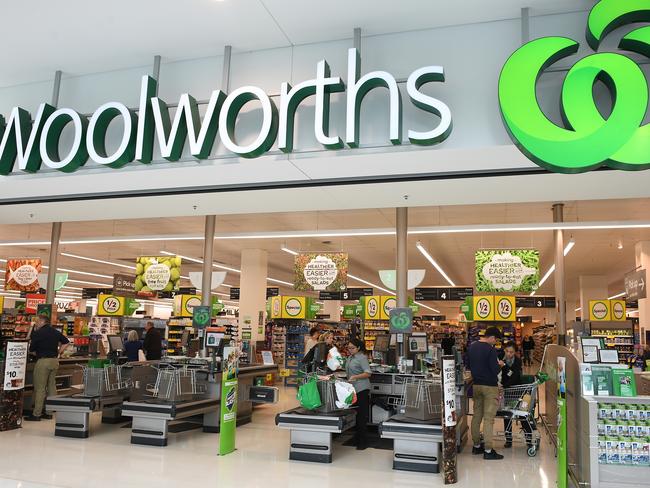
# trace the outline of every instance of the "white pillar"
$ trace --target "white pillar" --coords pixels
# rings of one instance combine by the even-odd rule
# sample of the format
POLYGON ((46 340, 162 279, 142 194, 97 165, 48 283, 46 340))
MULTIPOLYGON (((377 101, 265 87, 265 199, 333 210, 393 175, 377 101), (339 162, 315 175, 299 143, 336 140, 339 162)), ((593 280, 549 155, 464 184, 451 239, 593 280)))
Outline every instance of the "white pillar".
MULTIPOLYGON (((647 343, 646 338, 646 331, 650 331, 650 299, 639 299, 639 323, 641 344, 645 345, 647 343)), ((636 265, 638 269, 643 269, 648 270, 650 267, 650 241, 644 241, 636 243, 635 247, 636 265)))
POLYGON ((341 315, 341 302, 333 300, 326 300, 322 306, 321 313, 325 315, 330 315, 329 320, 336 321, 340 321, 341 315))
POLYGON ((607 283, 607 279, 605 276, 597 275, 591 275, 587 276, 579 276, 580 298, 581 316, 583 321, 589 320, 589 301, 607 299, 609 296, 607 283))
POLYGON ((267 264, 268 257, 267 251, 258 249, 243 249, 241 253, 241 266, 239 312, 239 332, 250 323, 253 341, 259 341, 264 339, 264 330, 259 334, 259 321, 260 313, 264 314, 262 320, 262 325, 264 325, 266 310, 267 264))

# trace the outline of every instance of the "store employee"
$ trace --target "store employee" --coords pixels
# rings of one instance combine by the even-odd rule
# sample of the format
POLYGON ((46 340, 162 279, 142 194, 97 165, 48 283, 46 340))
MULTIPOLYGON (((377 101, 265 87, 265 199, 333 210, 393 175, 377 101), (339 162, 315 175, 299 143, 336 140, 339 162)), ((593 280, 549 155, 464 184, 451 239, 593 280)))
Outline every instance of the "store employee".
POLYGON ((357 405, 356 428, 355 443, 358 450, 365 450, 367 447, 367 425, 369 413, 369 396, 371 385, 370 380, 371 372, 367 356, 364 352, 365 344, 360 340, 356 339, 352 339, 348 345, 349 356, 346 362, 346 371, 348 380, 354 387, 357 394, 357 405))
POLYGON ((43 413, 46 395, 56 395, 56 377, 59 367, 58 357, 69 344, 69 340, 62 334, 51 326, 47 317, 41 316, 37 320, 37 330, 33 332, 31 338, 30 351, 37 356, 37 360, 33 374, 34 404, 32 414, 24 419, 28 421, 40 421, 42 417, 51 420, 51 416, 43 413))

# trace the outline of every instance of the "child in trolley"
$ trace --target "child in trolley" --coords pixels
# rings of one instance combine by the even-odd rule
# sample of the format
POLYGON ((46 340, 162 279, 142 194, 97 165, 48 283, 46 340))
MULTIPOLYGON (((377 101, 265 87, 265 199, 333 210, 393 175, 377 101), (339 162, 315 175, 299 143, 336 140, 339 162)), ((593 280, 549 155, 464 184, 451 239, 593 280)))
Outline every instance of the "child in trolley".
POLYGON ((499 399, 499 407, 497 415, 504 419, 505 448, 511 448, 513 440, 513 424, 521 424, 521 437, 526 443, 529 457, 535 456, 539 448, 540 438, 536 428, 535 411, 537 400, 537 383, 533 377, 524 377, 523 372, 523 362, 516 354, 516 347, 514 343, 510 342, 505 344, 502 352, 504 364, 501 371, 500 380, 503 389, 499 399))

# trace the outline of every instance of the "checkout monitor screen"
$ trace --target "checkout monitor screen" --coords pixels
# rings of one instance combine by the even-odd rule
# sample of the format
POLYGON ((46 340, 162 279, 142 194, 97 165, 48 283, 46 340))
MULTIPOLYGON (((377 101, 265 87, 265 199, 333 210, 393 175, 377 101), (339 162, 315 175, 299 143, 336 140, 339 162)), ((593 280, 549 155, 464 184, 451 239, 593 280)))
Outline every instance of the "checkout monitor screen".
POLYGON ((409 352, 414 353, 424 353, 428 352, 427 343, 427 336, 412 336, 408 339, 409 347, 409 352))
POLYGON ((373 350, 377 352, 384 353, 388 352, 390 343, 390 335, 384 334, 382 335, 377 335, 376 338, 373 350))
POLYGON ((109 335, 107 337, 109 344, 109 348, 111 352, 119 351, 123 351, 124 347, 122 339, 119 335, 109 335))
POLYGON ((208 332, 206 336, 205 343, 205 348, 218 348, 220 345, 225 334, 218 332, 208 332))

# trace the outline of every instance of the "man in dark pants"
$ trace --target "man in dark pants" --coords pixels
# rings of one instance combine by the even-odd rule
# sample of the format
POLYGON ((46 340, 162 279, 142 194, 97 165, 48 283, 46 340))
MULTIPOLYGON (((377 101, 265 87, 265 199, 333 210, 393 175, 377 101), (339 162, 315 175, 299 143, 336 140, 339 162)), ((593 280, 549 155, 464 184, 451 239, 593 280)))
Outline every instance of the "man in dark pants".
MULTIPOLYGON (((522 384, 522 377, 523 365, 521 359, 516 356, 516 347, 514 343, 509 342, 504 345, 502 359, 504 364, 501 370, 501 383, 504 388, 510 388, 522 384)), ((504 425, 506 442, 504 448, 512 448, 512 426, 514 422, 512 412, 503 412, 504 420, 504 425)), ((519 419, 522 427, 526 435, 526 439, 528 446, 532 445, 532 428, 527 419, 519 419)))
POLYGON ((535 344, 534 339, 530 336, 526 336, 523 342, 524 365, 528 366, 532 366, 532 354, 535 348, 535 344))
POLYGON ((155 328, 153 322, 150 321, 145 324, 145 330, 146 332, 143 343, 143 349, 147 360, 160 360, 162 356, 162 340, 160 332, 155 328))
POLYGON ((41 316, 37 320, 37 330, 33 332, 31 336, 30 351, 36 355, 37 359, 33 374, 33 384, 34 406, 31 416, 24 417, 26 421, 39 421, 43 418, 52 419, 50 415, 44 413, 45 398, 49 395, 56 395, 56 375, 59 368, 58 356, 69 345, 69 340, 57 330, 50 326, 48 318, 41 316))
POLYGON ((500 460, 504 457, 493 449, 493 425, 497 410, 499 393, 498 384, 498 375, 504 363, 498 360, 497 352, 495 346, 497 339, 501 337, 501 331, 497 328, 492 326, 487 328, 480 340, 471 344, 468 350, 468 361, 473 380, 473 387, 474 413, 471 425, 471 431, 473 442, 473 448, 472 453, 476 455, 483 455, 484 460, 500 460), (481 443, 481 426, 483 422, 483 432, 484 444, 481 443))

